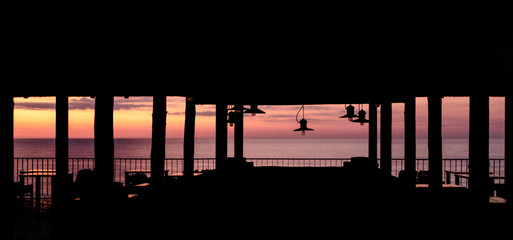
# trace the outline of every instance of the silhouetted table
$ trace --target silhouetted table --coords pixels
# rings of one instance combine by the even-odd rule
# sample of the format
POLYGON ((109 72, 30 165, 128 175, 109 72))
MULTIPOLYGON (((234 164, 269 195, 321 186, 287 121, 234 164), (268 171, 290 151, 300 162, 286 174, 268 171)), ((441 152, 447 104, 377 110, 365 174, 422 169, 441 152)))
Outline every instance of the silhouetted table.
MULTIPOLYGON (((453 184, 442 184, 442 188, 451 189, 461 189, 465 187, 459 185, 453 184)), ((427 188, 430 186, 427 184, 416 184, 416 188, 427 188)))
MULTIPOLYGON (((127 180, 131 174, 151 174, 151 170, 126 170, 125 173, 125 185, 127 185, 127 180)), ((164 170, 164 176, 168 176, 168 170, 164 170)))
MULTIPOLYGON (((468 179, 470 175, 469 173, 464 173, 460 174, 455 174, 455 184, 459 185, 460 181, 460 178, 464 178, 468 179)), ((490 181, 494 182, 495 179, 505 179, 505 176, 493 174, 494 173, 490 173, 489 177, 490 181)))
MULTIPOLYGON (((175 178, 183 177, 183 173, 174 173, 167 176, 175 178)), ((202 174, 203 173, 195 172, 194 171, 193 176, 197 176, 202 174)))
MULTIPOLYGON (((144 174, 151 173, 151 171, 149 170, 129 170, 125 171, 125 185, 127 184, 127 180, 131 174, 139 174, 143 173, 144 174)), ((177 173, 169 174, 168 171, 170 170, 165 170, 164 172, 164 176, 167 177, 171 177, 176 178, 183 177, 183 173, 177 173)), ((194 171, 193 176, 197 176, 202 174, 203 173, 195 172, 194 171)))
MULTIPOLYGON (((460 177, 456 176, 457 175, 467 174, 468 176, 469 172, 467 171, 456 171, 446 170, 446 182, 447 184, 451 184, 451 179, 450 175, 453 174, 455 174, 455 184, 459 184, 460 177)), ((493 172, 489 172, 489 174, 493 174, 493 172)))
POLYGON ((50 178, 53 182, 53 178, 57 175, 55 170, 29 170, 27 171, 20 171, 20 176, 19 174, 21 186, 22 184, 23 186, 25 182, 25 178, 34 178, 35 182, 35 197, 36 201, 35 206, 36 211, 39 212, 40 208, 41 194, 41 178, 50 178))
POLYGON ((466 171, 453 171, 448 170, 444 171, 446 172, 446 182, 447 184, 451 184, 451 174, 467 174, 470 172, 466 171))

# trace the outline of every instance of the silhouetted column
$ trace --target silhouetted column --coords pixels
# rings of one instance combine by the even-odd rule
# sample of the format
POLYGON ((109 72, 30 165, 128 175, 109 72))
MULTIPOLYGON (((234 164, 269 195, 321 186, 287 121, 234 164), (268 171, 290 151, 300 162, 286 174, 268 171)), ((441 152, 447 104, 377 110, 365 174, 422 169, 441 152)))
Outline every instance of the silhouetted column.
POLYGON ((0 96, 0 111, 2 118, 2 122, 0 126, 0 238, 10 239, 13 237, 14 229, 14 220, 15 198, 13 187, 14 178, 13 169, 14 166, 13 161, 14 148, 13 133, 13 116, 14 104, 12 96, 0 96))
POLYGON ((428 140, 429 170, 429 188, 433 192, 437 193, 441 191, 442 187, 442 96, 429 96, 428 99, 428 140))
POLYGON ((392 171, 391 159, 392 151, 391 153, 392 145, 392 134, 391 136, 392 130, 392 106, 391 102, 387 101, 381 104, 381 130, 380 153, 380 168, 382 173, 386 175, 391 175, 392 171))
POLYGON ((54 206, 58 206, 61 202, 66 200, 68 196, 67 191, 68 173, 69 165, 68 167, 69 147, 68 137, 69 125, 68 100, 68 96, 56 96, 56 164, 56 175, 54 184, 55 188, 53 193, 54 201, 54 206))
POLYGON ((505 176, 506 196, 508 204, 513 205, 513 96, 506 96, 505 101, 505 176))
POLYGON ((368 155, 369 159, 372 159, 377 162, 377 110, 376 103, 370 103, 369 106, 369 127, 368 132, 369 130, 368 143, 368 155))
POLYGON ((469 134, 469 188, 476 203, 480 205, 486 205, 489 201, 488 191, 489 187, 489 96, 470 96, 470 103, 469 134))
MULTIPOLYGON (((236 116, 236 120, 234 128, 234 158, 237 159, 242 159, 243 157, 243 134, 244 130, 243 123, 243 114, 244 113, 240 112, 235 114, 236 116)), ((243 107, 239 105, 241 108, 243 107)))
POLYGON ((217 103, 216 106, 216 169, 222 170, 227 158, 227 103, 217 103))
POLYGON ((184 141, 184 177, 188 178, 193 176, 194 170, 195 141, 195 126, 196 110, 196 106, 193 100, 186 100, 185 118, 184 141))
POLYGON ((95 161, 95 170, 99 181, 106 184, 114 182, 114 147, 113 124, 113 111, 114 97, 105 95, 97 95, 95 101, 94 131, 95 161))
POLYGON ((405 163, 406 183, 409 188, 414 188, 416 183, 416 101, 415 97, 408 97, 405 102, 404 117, 404 141, 405 159, 405 163))
POLYGON ((164 181, 165 160, 166 130, 167 112, 167 97, 164 95, 153 96, 153 103, 152 126, 152 133, 151 160, 151 177, 153 186, 158 185, 164 181))

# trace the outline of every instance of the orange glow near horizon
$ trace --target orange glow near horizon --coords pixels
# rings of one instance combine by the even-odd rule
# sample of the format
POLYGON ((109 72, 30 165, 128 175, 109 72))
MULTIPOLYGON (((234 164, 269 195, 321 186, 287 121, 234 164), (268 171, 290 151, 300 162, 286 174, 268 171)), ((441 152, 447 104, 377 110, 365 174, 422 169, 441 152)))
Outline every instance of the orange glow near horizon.
MULTIPOLYGON (((304 136, 291 130, 300 127, 296 120, 296 114, 300 106, 293 105, 273 106, 266 105, 258 107, 267 113, 254 116, 244 114, 244 134, 246 138, 368 138, 368 123, 363 126, 337 117, 345 114, 345 105, 340 104, 335 105, 305 105, 305 117, 308 121, 308 127, 315 129, 304 136)), ((14 138, 55 138, 55 97, 31 97, 27 98, 15 98, 14 125, 14 138)), ((151 138, 152 114, 152 97, 131 97, 127 99, 116 97, 114 115, 114 137, 119 138, 151 138)), ((444 97, 443 102, 443 138, 468 138, 468 121, 469 97, 444 97)), ((69 97, 69 138, 94 138, 94 99, 87 97, 69 97)), ((167 106, 167 138, 183 138, 185 102, 184 97, 168 97, 167 106)), ((197 105, 196 128, 196 138, 215 138, 215 105, 197 105)), ((490 138, 502 138, 504 134, 504 97, 491 97, 490 102, 490 138)), ((427 138, 427 98, 417 98, 417 138, 427 138)), ((393 114, 393 138, 403 138, 403 121, 404 103, 395 103, 392 108, 393 114)), ((233 138, 233 128, 228 127, 228 136, 233 138)), ((363 109, 368 112, 368 105, 364 104, 363 109)), ((359 105, 353 104, 358 112, 359 105)), ((378 127, 380 108, 378 108, 378 127)))
POLYGON ((55 110, 42 109, 38 110, 22 109, 15 109, 14 114, 14 138, 55 138, 55 110))

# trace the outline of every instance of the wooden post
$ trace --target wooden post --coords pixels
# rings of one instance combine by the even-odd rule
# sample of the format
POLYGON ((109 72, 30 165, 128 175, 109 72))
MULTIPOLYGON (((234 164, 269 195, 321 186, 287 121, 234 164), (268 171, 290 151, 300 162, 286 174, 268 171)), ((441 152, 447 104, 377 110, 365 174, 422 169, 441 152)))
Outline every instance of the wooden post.
POLYGON ((513 205, 513 96, 506 96, 505 101, 505 182, 507 203, 510 205, 513 205))
POLYGON ((196 110, 196 106, 193 100, 186 100, 185 117, 184 141, 184 177, 189 178, 193 176, 194 170, 194 165, 195 143, 195 126, 196 110))
POLYGON ((489 96, 471 96, 470 99, 469 138, 469 189, 475 201, 475 203, 481 206, 486 206, 489 201, 489 139, 489 96))
POLYGON ((152 133, 151 160, 151 174, 152 184, 155 186, 159 185, 163 182, 164 178, 165 162, 166 126, 167 116, 167 108, 166 104, 167 98, 165 95, 158 95, 153 97, 153 104, 152 127, 152 133))
MULTIPOLYGON (((243 134, 244 130, 243 125, 243 112, 239 112, 234 114, 236 115, 234 130, 234 158, 238 160, 244 159, 243 158, 243 134)), ((242 108, 241 104, 238 106, 242 108)))
POLYGON ((369 127, 368 132, 369 130, 368 143, 368 157, 376 162, 377 162, 377 110, 376 103, 370 103, 369 106, 369 127))
POLYGON ((416 182, 416 101, 415 97, 408 97, 405 102, 404 117, 404 141, 405 161, 406 183, 409 188, 414 189, 416 182))
POLYGON ((105 95, 97 95, 95 102, 94 131, 95 161, 95 169, 99 182, 106 184, 113 183, 114 179, 114 147, 113 124, 113 111, 114 97, 105 95))
POLYGON ((66 201, 68 197, 67 191, 68 181, 68 172, 69 168, 68 164, 69 152, 69 136, 68 134, 69 130, 68 97, 60 95, 56 97, 56 167, 56 176, 55 178, 56 182, 54 183, 55 189, 53 193, 53 205, 59 207, 59 203, 66 201))
POLYGON ((392 173, 391 155, 392 155, 391 148, 392 150, 392 105, 390 101, 384 101, 381 106, 381 130, 380 153, 380 159, 381 157, 380 166, 381 172, 385 175, 391 175, 392 173))
POLYGON ((227 158, 227 103, 217 103, 216 106, 216 169, 222 170, 227 158))
POLYGON ((434 193, 439 193, 442 188, 442 96, 429 96, 428 99, 428 137, 429 179, 429 189, 434 193))
POLYGON ((14 151, 13 128, 13 116, 14 106, 13 97, 2 95, 0 98, 0 111, 2 115, 2 123, 0 129, 0 239, 12 239, 14 232, 14 220, 15 198, 13 188, 14 176, 13 172, 14 164, 14 151))

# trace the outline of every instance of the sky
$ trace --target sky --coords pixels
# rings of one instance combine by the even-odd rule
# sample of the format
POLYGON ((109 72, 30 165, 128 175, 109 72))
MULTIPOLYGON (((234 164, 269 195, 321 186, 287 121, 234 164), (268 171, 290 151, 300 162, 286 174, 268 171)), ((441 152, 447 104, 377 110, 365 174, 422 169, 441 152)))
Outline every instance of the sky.
MULTIPOLYGON (((308 122, 308 127, 315 129, 303 136, 298 132, 292 132, 300 126, 296 121, 296 115, 301 105, 266 105, 258 107, 267 113, 254 116, 244 114, 244 138, 368 138, 368 124, 361 126, 357 123, 353 123, 338 117, 346 114, 345 105, 340 103, 335 105, 305 105, 305 118, 308 122)), ((55 138, 55 97, 30 97, 28 98, 15 98, 14 123, 14 138, 55 138)), ((152 97, 115 97, 114 112, 114 138, 151 138, 152 110, 152 97)), ((469 97, 444 97, 442 101, 442 116, 443 120, 442 133, 444 138, 468 138, 468 128, 469 97)), ((69 138, 94 138, 94 99, 87 97, 69 97, 69 138)), ((167 97, 167 138, 183 138, 185 98, 181 97, 167 97)), ((198 105, 196 120, 196 138, 215 138, 215 105, 198 105)), ((490 97, 490 138, 504 138, 504 97, 490 97)), ((427 138, 427 98, 416 98, 417 138, 427 138)), ((404 134, 404 104, 395 102, 392 106, 393 138, 402 138, 404 134)), ((355 104, 356 112, 361 108, 368 113, 368 104, 361 105, 355 104)), ((228 136, 233 138, 233 128, 228 127, 228 136)), ((379 127, 379 115, 381 108, 378 108, 378 129, 379 127)))

